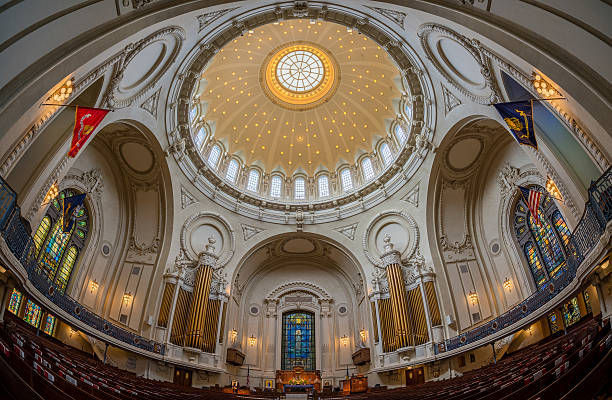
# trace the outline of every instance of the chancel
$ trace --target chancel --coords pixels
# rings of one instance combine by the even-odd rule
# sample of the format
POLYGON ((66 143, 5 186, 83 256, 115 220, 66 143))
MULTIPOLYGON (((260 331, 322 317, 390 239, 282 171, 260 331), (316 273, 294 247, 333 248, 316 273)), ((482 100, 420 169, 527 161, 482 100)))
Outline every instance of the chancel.
POLYGON ((429 0, 384 2, 360 0, 299 1, 110 0, 2 2, 0 53, 0 244, 0 399, 141 399, 606 399, 610 397, 612 286, 612 170, 611 5, 607 1, 429 0))

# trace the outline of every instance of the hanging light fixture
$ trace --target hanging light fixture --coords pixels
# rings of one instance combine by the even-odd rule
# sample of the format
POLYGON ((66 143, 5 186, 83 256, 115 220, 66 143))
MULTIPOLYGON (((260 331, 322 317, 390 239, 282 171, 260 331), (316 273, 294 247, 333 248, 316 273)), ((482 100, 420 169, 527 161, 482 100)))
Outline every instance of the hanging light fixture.
POLYGON ((40 206, 44 206, 48 204, 54 199, 56 198, 59 193, 59 190, 57 182, 54 182, 49 189, 43 200, 43 201, 40 206))
POLYGON ((251 335, 248 340, 249 344, 251 347, 255 346, 256 342, 257 342, 257 338, 253 335, 251 335))
POLYGON ((347 346, 349 342, 349 337, 347 335, 343 335, 340 339, 340 342, 343 346, 347 346))
POLYGON ((98 282, 95 279, 91 281, 90 286, 90 292, 92 293, 97 290, 99 286, 98 282))
POLYGON ((230 340, 232 343, 233 344, 235 343, 237 336, 237 331, 234 329, 233 329, 229 331, 229 334, 230 340))

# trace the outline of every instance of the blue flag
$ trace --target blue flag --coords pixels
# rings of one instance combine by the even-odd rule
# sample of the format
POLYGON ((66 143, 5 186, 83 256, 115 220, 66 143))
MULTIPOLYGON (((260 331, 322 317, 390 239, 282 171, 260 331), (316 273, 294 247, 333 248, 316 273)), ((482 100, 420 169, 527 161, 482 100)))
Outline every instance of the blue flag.
POLYGON ((81 194, 69 197, 63 199, 63 209, 62 230, 65 234, 71 231, 73 226, 76 215, 83 207, 84 200, 86 196, 86 193, 81 194))
POLYGON ((527 101, 513 102, 493 104, 496 109, 501 116, 515 138, 519 144, 527 145, 537 149, 538 147, 533 122, 533 112, 532 101, 528 100, 527 101))

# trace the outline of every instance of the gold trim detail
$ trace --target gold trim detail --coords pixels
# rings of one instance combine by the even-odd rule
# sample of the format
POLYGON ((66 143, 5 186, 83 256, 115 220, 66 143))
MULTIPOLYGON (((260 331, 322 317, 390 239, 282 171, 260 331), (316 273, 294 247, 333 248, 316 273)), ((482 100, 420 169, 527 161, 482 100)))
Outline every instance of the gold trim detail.
POLYGON ((303 41, 297 41, 288 43, 278 47, 271 52, 266 58, 263 63, 260 72, 260 83, 264 91, 273 103, 285 108, 292 110, 305 110, 313 108, 328 101, 333 95, 337 89, 340 78, 340 70, 338 64, 330 52, 312 43, 303 41), (293 51, 306 51, 311 53, 319 59, 323 65, 324 73, 323 78, 319 84, 313 88, 307 91, 300 92, 289 90, 278 80, 276 75, 277 67, 282 58, 293 51))

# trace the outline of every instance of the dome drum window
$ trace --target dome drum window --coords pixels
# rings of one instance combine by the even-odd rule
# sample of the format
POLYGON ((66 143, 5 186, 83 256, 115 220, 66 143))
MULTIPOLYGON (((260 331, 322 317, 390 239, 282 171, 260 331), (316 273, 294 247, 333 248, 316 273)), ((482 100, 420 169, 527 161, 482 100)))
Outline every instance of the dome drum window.
POLYGON ((248 176, 246 189, 250 191, 257 192, 259 187, 259 183, 260 173, 255 169, 251 169, 248 176))
POLYGON ((208 157, 208 164, 215 169, 220 158, 221 153, 221 149, 219 145, 214 145, 211 149, 211 150, 208 157))
POLYGON ((305 199, 306 195, 305 186, 305 179, 301 177, 299 177, 294 180, 294 198, 297 200, 301 200, 305 199))
POLYGON ((270 191, 270 196, 274 198, 280 198, 281 196, 282 184, 282 179, 279 175, 275 175, 271 178, 270 191))

